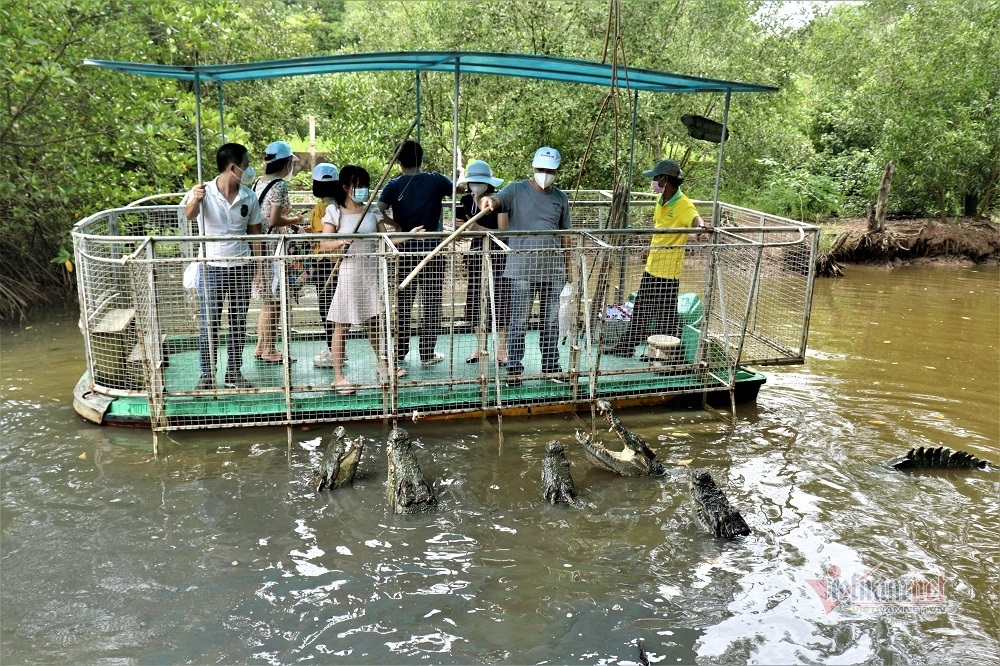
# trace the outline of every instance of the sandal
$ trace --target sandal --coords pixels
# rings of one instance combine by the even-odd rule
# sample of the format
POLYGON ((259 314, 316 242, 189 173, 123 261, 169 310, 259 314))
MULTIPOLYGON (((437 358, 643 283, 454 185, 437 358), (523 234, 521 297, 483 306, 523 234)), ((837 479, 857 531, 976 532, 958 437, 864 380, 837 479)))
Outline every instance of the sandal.
POLYGON ((488 357, 488 350, 480 350, 475 352, 466 359, 466 363, 469 364, 478 363, 481 357, 488 357))
POLYGON ((336 383, 332 384, 330 388, 337 391, 341 395, 345 395, 345 396, 354 394, 357 392, 357 388, 350 382, 345 380, 345 382, 340 384, 336 383))

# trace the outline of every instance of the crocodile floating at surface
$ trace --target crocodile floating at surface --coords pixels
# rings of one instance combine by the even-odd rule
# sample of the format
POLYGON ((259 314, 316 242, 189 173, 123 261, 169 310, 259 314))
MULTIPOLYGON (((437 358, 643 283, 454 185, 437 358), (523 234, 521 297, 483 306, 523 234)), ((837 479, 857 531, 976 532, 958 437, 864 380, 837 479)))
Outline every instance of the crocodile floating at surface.
POLYGON ((561 502, 576 504, 577 497, 570 471, 570 465, 564 454, 564 445, 556 440, 552 440, 546 444, 546 454, 542 466, 542 478, 543 498, 552 505, 561 502))
POLYGON ((715 482, 707 469, 699 468, 691 472, 690 488, 698 517, 715 536, 732 539, 737 536, 746 536, 750 534, 751 530, 739 512, 731 506, 725 495, 715 482))
POLYGON ((387 497, 391 508, 396 514, 412 514, 430 510, 437 505, 437 501, 432 489, 425 481, 411 446, 408 433, 404 429, 396 427, 391 431, 388 438, 386 451, 388 462, 387 497))
POLYGON ((665 468, 642 437, 626 428, 615 415, 610 403, 605 400, 598 400, 596 404, 599 412, 610 425, 610 430, 616 434, 625 446, 621 451, 611 451, 595 440, 591 435, 580 430, 576 430, 576 438, 583 448, 587 459, 598 468, 630 477, 636 477, 650 475, 664 475, 665 468))
POLYGON ((953 451, 949 448, 941 447, 920 448, 912 449, 904 456, 898 456, 887 461, 886 464, 898 470, 910 470, 938 468, 963 469, 987 469, 993 466, 987 461, 976 457, 964 451, 953 451))
POLYGON ((345 440, 346 432, 344 426, 338 426, 334 431, 331 440, 328 444, 319 468, 314 471, 312 477, 312 485, 317 493, 325 489, 332 490, 348 484, 352 483, 363 452, 363 444, 360 439, 355 442, 345 440))

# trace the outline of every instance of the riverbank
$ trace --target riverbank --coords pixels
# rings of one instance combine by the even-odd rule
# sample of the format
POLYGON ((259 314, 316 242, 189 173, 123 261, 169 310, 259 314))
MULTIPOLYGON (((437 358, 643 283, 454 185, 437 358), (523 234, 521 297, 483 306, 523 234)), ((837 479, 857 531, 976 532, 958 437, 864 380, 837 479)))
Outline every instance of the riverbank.
POLYGON ((906 265, 965 266, 1000 263, 1000 224, 979 218, 964 217, 943 223, 937 218, 918 218, 887 220, 885 235, 869 236, 866 218, 841 218, 822 221, 818 224, 823 230, 820 252, 829 251, 842 235, 847 235, 828 256, 842 264, 860 264, 884 266, 889 268, 906 265))

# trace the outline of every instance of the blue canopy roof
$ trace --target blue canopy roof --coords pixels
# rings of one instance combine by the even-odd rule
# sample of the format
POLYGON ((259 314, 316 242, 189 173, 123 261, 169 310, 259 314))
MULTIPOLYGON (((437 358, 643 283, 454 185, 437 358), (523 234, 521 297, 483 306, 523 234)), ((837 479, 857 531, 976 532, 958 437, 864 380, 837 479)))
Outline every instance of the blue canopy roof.
POLYGON ((516 77, 605 86, 615 85, 619 88, 655 92, 693 93, 714 92, 775 92, 777 88, 763 85, 697 77, 600 63, 583 60, 540 55, 453 51, 407 51, 332 55, 234 64, 178 66, 85 59, 85 64, 139 75, 193 81, 197 74, 201 79, 220 83, 270 78, 366 71, 420 71, 453 72, 458 68, 461 73, 516 77))

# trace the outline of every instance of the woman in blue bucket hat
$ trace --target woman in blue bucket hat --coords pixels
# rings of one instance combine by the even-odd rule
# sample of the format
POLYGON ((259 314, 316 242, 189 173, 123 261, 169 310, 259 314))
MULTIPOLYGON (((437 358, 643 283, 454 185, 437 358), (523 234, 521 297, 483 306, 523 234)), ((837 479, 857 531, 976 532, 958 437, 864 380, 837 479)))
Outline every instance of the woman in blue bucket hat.
MULTIPOLYGON (((465 306, 465 320, 471 324, 476 333, 477 347, 467 359, 467 363, 474 363, 487 354, 486 332, 491 326, 491 307, 487 301, 485 324, 483 323, 481 297, 483 285, 483 258, 484 238, 475 236, 471 243, 470 252, 466 257, 468 277, 465 306)), ((480 212, 478 203, 482 197, 493 194, 504 183, 503 179, 494 177, 492 169, 486 161, 476 160, 469 163, 465 178, 459 181, 458 188, 465 187, 466 193, 462 198, 456 216, 456 227, 480 212)), ((496 348, 500 364, 506 363, 506 330, 509 317, 509 294, 503 274, 505 265, 505 255, 499 252, 490 252, 495 296, 494 300, 497 322, 498 338, 496 348)), ((492 231, 508 229, 508 213, 490 212, 470 228, 474 231, 492 231)))

